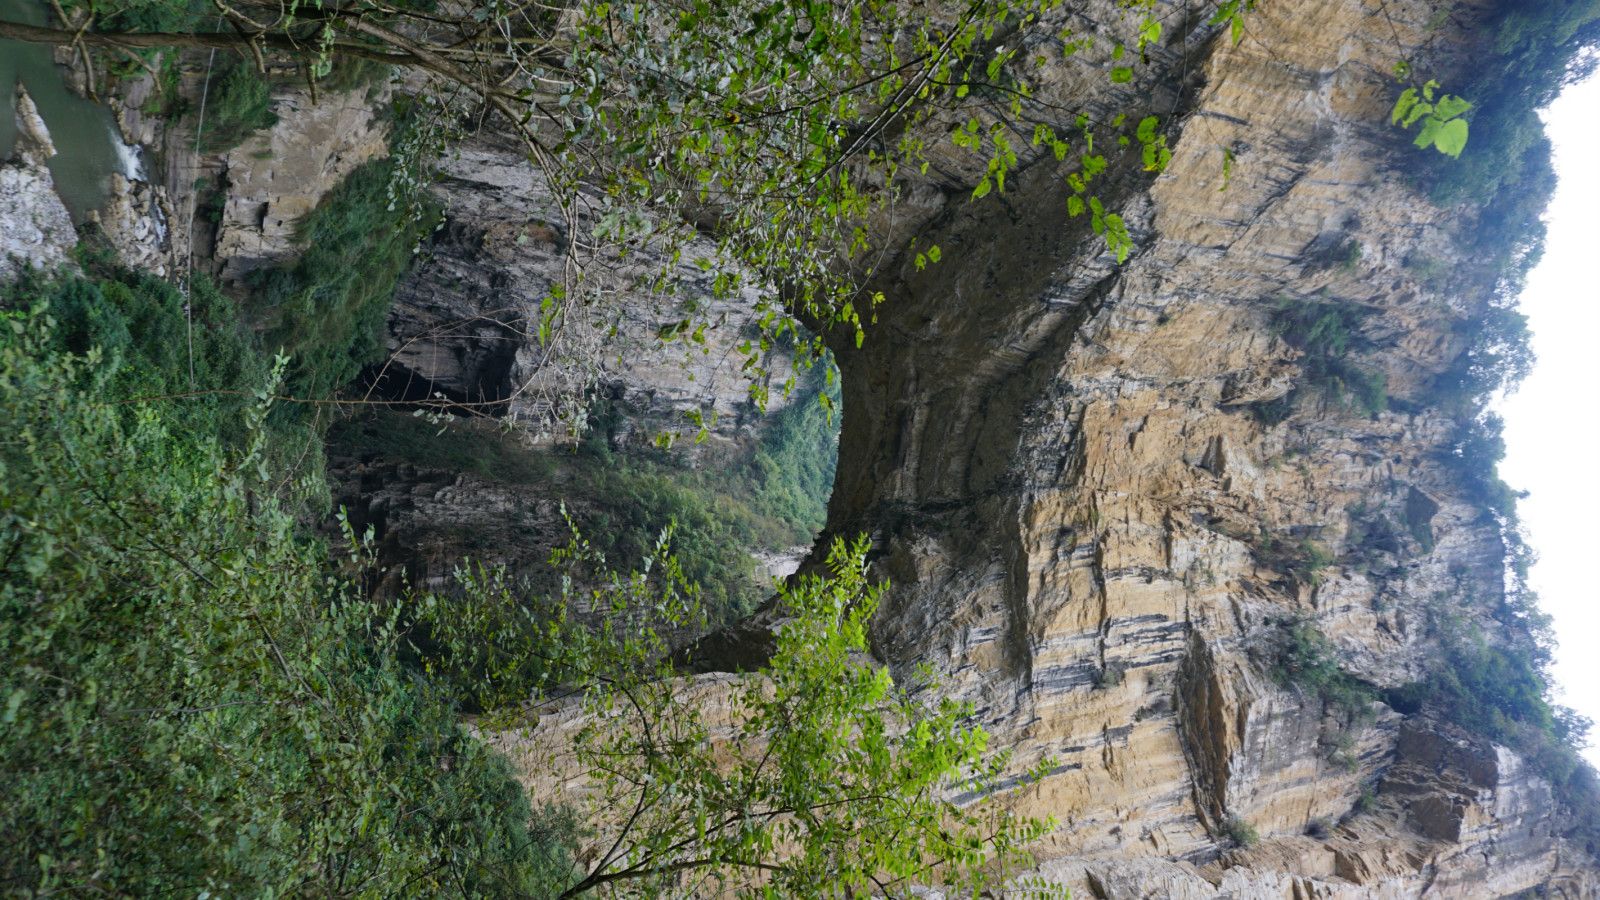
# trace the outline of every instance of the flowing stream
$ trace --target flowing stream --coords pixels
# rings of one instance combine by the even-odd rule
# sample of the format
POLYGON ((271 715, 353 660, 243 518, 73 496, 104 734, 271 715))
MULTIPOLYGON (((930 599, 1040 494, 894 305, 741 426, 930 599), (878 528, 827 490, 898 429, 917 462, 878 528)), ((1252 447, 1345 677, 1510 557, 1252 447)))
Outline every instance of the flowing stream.
MULTIPOLYGON (((50 46, 0 39, 0 160, 11 157, 16 139, 15 109, 15 85, 19 80, 27 89, 48 128, 57 152, 48 163, 57 191, 76 223, 84 220, 90 211, 100 208, 107 200, 110 173, 119 172, 128 177, 142 177, 137 151, 123 144, 109 110, 74 93, 66 83, 63 70, 54 64, 50 46)), ((0 0, 0 19, 36 25, 46 25, 45 8, 34 0, 0 0)))

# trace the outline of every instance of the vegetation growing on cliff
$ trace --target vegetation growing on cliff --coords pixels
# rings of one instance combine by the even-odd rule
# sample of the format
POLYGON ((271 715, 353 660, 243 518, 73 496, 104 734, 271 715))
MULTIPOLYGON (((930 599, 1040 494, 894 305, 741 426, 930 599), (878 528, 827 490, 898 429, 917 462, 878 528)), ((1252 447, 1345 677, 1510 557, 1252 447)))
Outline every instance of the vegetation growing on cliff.
MULTIPOLYGON (((864 221, 896 200, 898 177, 932 162, 918 125, 947 133, 978 174, 973 198, 1006 191, 1007 177, 1033 153, 1065 162, 1060 196, 1070 216, 1083 216, 1120 264, 1134 249, 1132 234, 1100 184, 1118 147, 1139 148, 1142 171, 1153 177, 1171 157, 1163 118, 1149 110, 1102 119, 1101 111, 1034 102, 1032 78, 1043 59, 1096 49, 1096 37, 1075 35, 1060 0, 985 0, 949 8, 876 0, 842 3, 784 0, 755 4, 723 0, 662 8, 653 3, 580 0, 548 6, 446 10, 405 3, 302 9, 253 0, 220 5, 201 16, 189 0, 65 4, 62 27, 38 29, 0 22, 9 36, 92 49, 201 48, 236 50, 263 70, 268 58, 301 67, 310 83, 357 60, 411 69, 413 83, 426 83, 424 122, 407 144, 406 165, 425 168, 461 134, 465 123, 494 118, 521 140, 558 204, 567 258, 561 277, 541 303, 540 343, 604 325, 608 291, 583 273, 616 264, 646 245, 666 264, 638 275, 638 287, 671 294, 676 265, 703 265, 718 296, 753 296, 762 334, 743 348, 746 370, 761 375, 766 351, 787 338, 805 360, 821 354, 827 334, 860 345, 882 294, 862 289, 848 260, 862 258, 872 242, 864 221)), ((1112 84, 1131 84, 1170 23, 1149 0, 1123 0, 1125 36, 1111 47, 1106 76, 1112 84)), ((550 400, 565 424, 580 428, 594 367, 579 348, 566 358, 570 384, 550 400)), ((1204 34, 1226 29, 1237 43, 1253 3, 1227 0, 1201 12, 1204 34)), ((765 406, 766 378, 751 380, 752 399, 765 406)))
POLYGON ((294 264, 253 272, 251 312, 262 326, 265 346, 283 349, 293 360, 286 388, 291 396, 315 400, 327 398, 352 381, 365 365, 381 360, 384 345, 381 335, 398 281, 410 266, 417 246, 438 220, 439 210, 423 197, 406 191, 394 178, 395 163, 387 159, 367 162, 350 173, 297 227, 296 240, 304 249, 294 264))
POLYGON ((1339 300, 1279 297, 1275 302, 1272 317, 1273 328, 1289 346, 1298 351, 1303 381, 1282 398, 1252 406, 1256 417, 1268 425, 1280 423, 1291 414, 1304 387, 1309 387, 1336 405, 1347 404, 1369 416, 1374 416, 1386 409, 1388 402, 1384 375, 1361 365, 1352 358, 1353 354, 1367 346, 1359 331, 1361 322, 1370 312, 1353 303, 1339 300))
MULTIPOLYGON (((885 668, 864 659, 868 628, 884 586, 867 579, 865 538, 831 546, 828 577, 810 574, 782 592, 790 619, 775 630, 775 653, 758 672, 736 679, 699 682, 677 678, 663 634, 691 626, 700 615, 695 589, 664 549, 665 534, 639 574, 585 579, 597 588, 565 591, 558 602, 534 607, 493 576, 470 579, 464 600, 420 607, 420 617, 445 652, 430 663, 486 710, 531 708, 563 716, 563 709, 582 715, 569 754, 594 789, 585 800, 594 820, 613 823, 601 856, 567 887, 562 898, 613 885, 654 896, 732 892, 741 896, 832 897, 857 893, 896 896, 927 885, 973 895, 1003 883, 1010 871, 1028 859, 1023 847, 1052 826, 1006 813, 963 808, 947 799, 952 787, 988 792, 1004 766, 1004 756, 989 756, 984 730, 968 724, 972 709, 947 699, 927 702, 896 685, 885 668), (564 612, 581 606, 605 612, 598 626, 582 626, 564 612), (719 698, 711 704, 689 700, 695 694, 719 698)), ((569 562, 605 567, 585 541, 577 537, 564 555, 569 562)))
POLYGON ((208 153, 222 153, 235 147, 256 131, 272 126, 278 119, 272 111, 269 83, 253 67, 241 61, 230 61, 221 66, 214 77, 214 90, 207 86, 204 120, 196 123, 201 130, 201 148, 208 153))
POLYGON ((880 587, 865 581, 864 543, 835 549, 832 578, 810 577, 787 595, 794 619, 779 632, 777 656, 737 694, 741 726, 728 744, 715 744, 698 708, 679 702, 661 632, 694 619, 697 590, 657 544, 652 575, 616 576, 583 544, 572 560, 599 567, 590 604, 611 612, 596 627, 547 616, 480 579, 451 602, 424 595, 386 608, 364 598, 360 580, 369 552, 348 532, 348 564, 331 566, 328 546, 302 536, 267 468, 269 402, 286 362, 268 368, 231 323, 203 323, 196 377, 263 379, 256 389, 216 394, 216 411, 142 389, 186 377, 187 355, 145 356, 127 341, 175 329, 171 287, 129 275, 124 280, 28 282, 9 295, 0 331, 0 416, 11 425, 0 441, 0 651, 10 663, 1 691, 0 767, 10 778, 0 828, 16 841, 0 865, 7 890, 35 892, 512 896, 569 896, 617 883, 779 885, 790 896, 910 882, 978 888, 1015 864, 1047 824, 973 813, 945 800, 951 779, 980 784, 999 770, 967 708, 945 701, 927 709, 860 657, 880 587), (488 685, 477 705, 490 710, 557 686, 579 693, 594 720, 574 749, 599 775, 603 797, 637 803, 638 812, 599 864, 576 869, 569 852, 575 825, 561 810, 535 812, 505 763, 459 723, 457 701, 488 685), (403 610, 417 611, 446 656, 425 675, 413 669, 403 610), (535 658, 539 677, 503 685, 505 658, 521 677, 535 658), (619 705, 641 714, 611 719, 619 705))
MULTIPOLYGON (((240 423, 232 413, 199 417, 187 399, 117 404, 147 380, 178 375, 147 356, 71 346, 75 335, 51 321, 51 305, 8 312, 0 324, 0 484, 0 653, 7 661, 0 701, 0 764, 8 787, 0 827, 10 842, 0 862, 0 882, 8 893, 299 895, 381 894, 542 895, 563 882, 568 864, 560 819, 536 818, 505 765, 459 725, 452 707, 399 664, 395 625, 329 568, 327 548, 297 536, 293 518, 278 504, 263 453, 265 407, 254 400, 240 423), (221 438, 240 424, 241 446, 221 438)), ((105 319, 108 309, 89 299, 86 320, 105 319)), ((60 292, 86 297, 104 286, 73 285, 60 292)), ((222 333, 210 347, 224 357, 233 339, 222 333)))
MULTIPOLYGON (((722 451, 710 462, 694 469, 654 452, 611 450, 602 424, 576 449, 528 449, 511 436, 452 426, 442 427, 405 414, 374 410, 335 424, 329 438, 336 454, 398 460, 443 471, 471 473, 488 481, 538 487, 541 493, 564 499, 579 526, 597 549, 613 562, 639 559, 650 553, 663 526, 677 524, 674 552, 689 580, 699 585, 704 606, 716 624, 738 620, 773 593, 771 583, 757 568, 750 551, 784 552, 810 543, 822 527, 837 457, 837 418, 830 418, 813 394, 830 389, 818 381, 758 427, 759 438, 752 446, 722 451)), ((555 588, 553 571, 522 572, 540 588, 555 588)))

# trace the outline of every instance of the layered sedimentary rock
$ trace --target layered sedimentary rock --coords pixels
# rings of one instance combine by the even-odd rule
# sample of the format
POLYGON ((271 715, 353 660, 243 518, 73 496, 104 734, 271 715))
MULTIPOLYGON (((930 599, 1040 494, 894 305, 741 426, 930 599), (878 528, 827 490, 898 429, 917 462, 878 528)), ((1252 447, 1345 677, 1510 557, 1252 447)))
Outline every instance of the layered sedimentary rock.
MULTIPOLYGON (((1439 211, 1407 184, 1403 147, 1384 129, 1395 89, 1386 73, 1427 39, 1425 4, 1265 3, 1249 19, 1249 38, 1236 46, 1190 20, 1137 83, 1111 88, 1093 57, 1041 74, 1041 105, 1172 115, 1180 129, 1170 167, 1152 180, 1129 158, 1113 162, 1111 184, 1137 246, 1122 266, 1065 206, 1064 167, 1048 157, 1030 162, 998 203, 968 203, 977 174, 957 156, 935 159, 937 177, 906 192, 924 213, 908 227, 944 250, 944 261, 920 271, 907 259, 878 280, 889 299, 864 348, 838 347, 846 410, 830 531, 872 533, 893 588, 878 619, 877 650, 895 666, 933 662, 1023 768, 1052 759, 1049 778, 1005 793, 1003 802, 1063 822, 1042 853, 1044 871, 1091 896, 1472 896, 1547 889, 1588 897, 1600 884, 1593 861, 1566 839, 1548 789, 1510 752, 1382 707, 1371 724, 1342 725, 1313 693, 1274 680, 1267 661, 1287 621, 1311 621, 1329 636, 1342 669, 1383 689, 1417 680, 1436 662, 1429 614, 1442 605, 1479 617, 1472 595, 1500 596, 1503 558, 1498 529, 1447 465, 1456 425, 1433 405, 1427 388, 1465 349, 1452 324, 1480 313, 1491 286, 1460 294, 1435 289, 1403 261, 1457 253, 1439 211), (1372 414, 1307 391, 1281 423, 1251 413, 1251 405, 1282 398, 1301 376, 1295 352, 1270 325, 1278 298, 1359 307, 1366 366, 1385 374, 1391 408, 1372 414), (1358 538, 1373 517, 1411 524, 1380 548, 1358 538), (1309 578, 1283 546, 1325 549, 1333 561, 1309 578), (1231 823, 1247 823, 1262 835, 1255 848, 1226 850, 1231 823)), ((1071 24, 1116 39, 1109 5, 1071 24)))

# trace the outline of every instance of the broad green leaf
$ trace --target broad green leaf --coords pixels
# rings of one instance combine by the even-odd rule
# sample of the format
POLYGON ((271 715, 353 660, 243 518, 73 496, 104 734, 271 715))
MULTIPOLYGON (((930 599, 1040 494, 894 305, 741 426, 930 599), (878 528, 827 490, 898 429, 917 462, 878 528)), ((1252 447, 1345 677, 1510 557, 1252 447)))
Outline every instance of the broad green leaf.
POLYGON ((1442 123, 1438 128, 1433 140, 1436 147, 1440 152, 1453 158, 1458 158, 1468 142, 1468 124, 1466 120, 1458 118, 1442 123))

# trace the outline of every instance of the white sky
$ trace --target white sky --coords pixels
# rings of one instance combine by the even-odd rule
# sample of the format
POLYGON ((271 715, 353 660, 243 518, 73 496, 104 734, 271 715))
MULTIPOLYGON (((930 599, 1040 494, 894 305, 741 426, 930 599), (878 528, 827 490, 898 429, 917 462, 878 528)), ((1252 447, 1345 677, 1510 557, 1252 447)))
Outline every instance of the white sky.
MULTIPOLYGON (((1600 722, 1600 648, 1595 639, 1600 627, 1600 546, 1600 170, 1595 153, 1600 146, 1600 79, 1600 75, 1568 88, 1543 114, 1554 149, 1558 186, 1546 217, 1549 227, 1544 256, 1528 280, 1520 306, 1530 320, 1537 363, 1530 376, 1500 407, 1506 422, 1507 455, 1499 470, 1510 486, 1530 492, 1518 508, 1530 544, 1539 557, 1530 577, 1544 610, 1552 616, 1559 643, 1554 670, 1561 702, 1600 722)), ((1600 766, 1600 729, 1597 725, 1587 756, 1600 766)))

